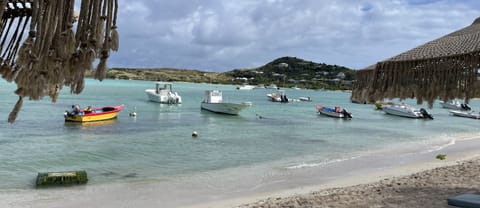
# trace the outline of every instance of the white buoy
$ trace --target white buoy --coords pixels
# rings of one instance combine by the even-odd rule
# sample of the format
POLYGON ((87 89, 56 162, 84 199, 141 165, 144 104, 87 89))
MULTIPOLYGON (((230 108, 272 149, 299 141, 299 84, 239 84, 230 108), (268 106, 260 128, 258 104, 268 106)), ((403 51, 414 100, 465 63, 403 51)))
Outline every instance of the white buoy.
POLYGON ((196 131, 193 131, 192 133, 192 137, 197 137, 198 135, 196 131))
POLYGON ((131 111, 129 114, 129 116, 134 117, 136 117, 137 113, 136 115, 136 107, 134 107, 134 111, 131 111))

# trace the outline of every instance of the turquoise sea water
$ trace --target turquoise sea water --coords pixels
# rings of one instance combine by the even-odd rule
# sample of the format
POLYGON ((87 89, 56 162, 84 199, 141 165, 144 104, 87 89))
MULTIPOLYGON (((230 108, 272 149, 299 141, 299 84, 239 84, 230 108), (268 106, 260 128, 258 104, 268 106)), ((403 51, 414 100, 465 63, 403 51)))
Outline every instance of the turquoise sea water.
MULTIPOLYGON (((274 103, 267 100, 266 94, 274 91, 269 89, 257 89, 249 91, 236 90, 235 86, 206 84, 174 83, 174 89, 182 96, 183 105, 164 105, 147 101, 144 90, 153 87, 155 83, 144 81, 108 80, 102 82, 87 79, 85 89, 81 95, 72 95, 66 87, 55 104, 48 99, 37 101, 26 101, 15 123, 10 125, 6 120, 17 98, 13 93, 15 85, 1 81, 0 87, 0 189, 20 188, 31 189, 37 172, 74 170, 81 169, 87 170, 90 179, 89 184, 113 183, 118 181, 171 180, 181 177, 193 177, 197 174, 210 173, 212 178, 223 170, 262 167, 264 171, 296 169, 316 167, 331 163, 336 163, 386 150, 393 155, 396 151, 430 151, 451 144, 453 139, 460 136, 473 137, 478 135, 479 121, 451 116, 436 103, 429 111, 435 116, 435 120, 417 120, 390 116, 375 110, 373 105, 358 105, 349 102, 350 93, 342 92, 286 89, 288 98, 297 98, 301 96, 310 96, 314 102, 274 103), (125 108, 116 120, 83 124, 64 122, 63 113, 73 104, 98 106, 125 104, 125 108), (204 91, 210 89, 223 89, 224 101, 231 102, 251 101, 253 105, 236 116, 221 115, 199 110, 204 91), (355 117, 351 120, 341 120, 318 115, 315 108, 316 104, 332 107, 336 105, 347 108, 355 117), (129 117, 129 111, 136 109, 137 117, 129 117), (198 131, 199 137, 191 138, 192 131, 198 131)), ((479 106, 479 100, 473 100, 470 105, 476 110, 479 106)), ((415 100, 404 101, 417 107, 415 100)))

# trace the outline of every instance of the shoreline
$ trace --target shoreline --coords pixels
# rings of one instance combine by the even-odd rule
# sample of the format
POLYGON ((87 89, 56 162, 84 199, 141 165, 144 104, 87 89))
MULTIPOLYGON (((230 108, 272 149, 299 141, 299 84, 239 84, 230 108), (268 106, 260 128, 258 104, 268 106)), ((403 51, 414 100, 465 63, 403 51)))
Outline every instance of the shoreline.
POLYGON ((480 158, 477 155, 476 159, 462 161, 455 165, 443 166, 403 176, 397 176, 384 178, 373 182, 364 183, 342 187, 318 189, 305 194, 292 194, 285 197, 279 196, 266 198, 250 203, 243 204, 235 207, 341 207, 432 207, 451 207, 447 205, 447 198, 467 193, 479 193, 478 185, 480 184, 477 179, 479 175, 480 158), (470 171, 463 171, 468 168, 470 171))
MULTIPOLYGON (((235 207, 239 208, 254 207, 365 207, 447 207, 446 198, 454 196, 464 193, 480 192, 480 181, 476 179, 480 178, 480 150, 474 150, 457 152, 460 148, 447 149, 447 159, 443 161, 434 158, 434 154, 438 153, 436 150, 428 154, 433 156, 429 161, 418 161, 397 166, 383 169, 363 175, 352 175, 348 177, 342 177, 320 184, 311 185, 276 191, 221 201, 208 203, 196 204, 192 206, 185 206, 185 208, 204 207, 214 208, 217 207, 235 207), (386 197, 380 193, 385 189, 389 189, 396 186, 395 194, 401 188, 407 188, 415 189, 415 183, 418 183, 425 187, 434 186, 443 181, 447 181, 451 184, 441 184, 448 194, 444 194, 441 203, 428 205, 424 204, 419 204, 415 206, 415 203, 400 205, 393 204, 387 205, 381 199, 386 197), (445 178, 445 172, 450 172, 461 174, 476 175, 476 177, 464 178, 466 182, 459 184, 461 176, 455 175, 445 178), (368 191, 381 198, 372 199, 372 196, 368 196, 368 191), (428 177, 428 181, 417 180, 417 178, 428 177), (340 195, 348 200, 341 203, 340 195), (366 202, 381 204, 376 206, 369 204, 365 204, 366 202), (477 168, 466 171, 466 166, 477 168), (447 191, 449 188, 454 190, 447 191)), ((459 139, 460 146, 476 146, 470 143, 480 144, 479 138, 459 139)), ((410 197, 414 196, 416 191, 412 190, 410 197)), ((440 192, 436 191, 430 195, 434 195, 440 192)))
MULTIPOLYGON (((366 186, 356 189, 364 189, 387 178, 391 181, 396 178, 403 177, 423 171, 457 164, 461 161, 476 161, 480 164, 480 151, 476 149, 480 144, 480 138, 457 139, 454 145, 450 145, 439 151, 432 151, 407 155, 388 155, 384 158, 375 158, 378 154, 336 164, 330 164, 325 167, 319 167, 290 170, 283 172, 279 175, 265 175, 259 178, 252 179, 247 177, 242 178, 222 179, 212 178, 208 174, 201 176, 200 180, 180 181, 162 181, 130 183, 117 183, 41 190, 31 189, 12 192, 0 190, 0 194, 8 200, 0 201, 0 207, 100 207, 127 207, 261 207, 267 203, 271 207, 277 207, 277 202, 289 203, 300 198, 313 202, 319 193, 324 195, 332 190, 347 190, 353 186, 366 186), (447 154, 447 159, 443 161, 434 158, 438 154, 447 154), (234 180, 241 180, 243 184, 235 184, 234 180)), ((247 172, 235 176, 252 174, 247 172)))

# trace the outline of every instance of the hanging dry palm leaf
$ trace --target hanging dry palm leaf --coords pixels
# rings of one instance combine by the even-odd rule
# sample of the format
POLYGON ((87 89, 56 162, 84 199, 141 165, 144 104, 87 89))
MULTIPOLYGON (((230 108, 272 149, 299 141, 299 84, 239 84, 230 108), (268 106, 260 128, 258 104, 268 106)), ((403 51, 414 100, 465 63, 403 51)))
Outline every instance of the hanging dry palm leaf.
POLYGON ((80 0, 80 9, 78 17, 75 17, 74 8, 75 0, 0 0, 0 7, 4 8, 0 13, 1 18, 0 27, 0 75, 6 80, 17 84, 16 92, 19 96, 19 100, 10 114, 8 121, 14 122, 22 105, 24 96, 34 100, 38 100, 48 95, 54 103, 57 99, 62 86, 69 86, 72 93, 80 93, 84 87, 84 77, 85 71, 93 69, 92 64, 97 58, 100 63, 95 73, 95 78, 100 80, 104 79, 107 68, 106 62, 109 56, 109 50, 118 50, 118 35, 116 21, 118 6, 118 0, 80 0))
POLYGON ((351 100, 357 102, 374 102, 386 98, 398 98, 403 99, 416 97, 419 104, 426 100, 431 108, 435 99, 441 99, 445 101, 455 98, 464 98, 468 104, 469 99, 480 95, 478 76, 478 72, 480 64, 480 18, 477 18, 471 25, 408 51, 364 69, 357 72, 357 81, 353 88, 351 100))

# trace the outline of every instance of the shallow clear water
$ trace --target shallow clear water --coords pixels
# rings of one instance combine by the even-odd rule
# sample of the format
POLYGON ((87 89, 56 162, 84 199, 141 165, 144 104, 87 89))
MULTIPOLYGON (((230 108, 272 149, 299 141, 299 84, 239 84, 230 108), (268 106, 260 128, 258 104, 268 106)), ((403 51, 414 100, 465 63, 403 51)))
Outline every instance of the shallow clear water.
MULTIPOLYGON (((0 81, 0 179, 0 189, 13 188, 32 188, 37 172, 87 169, 91 183, 104 183, 133 180, 168 180, 180 177, 189 177, 208 172, 214 176, 215 172, 234 168, 239 169, 260 166, 266 169, 285 169, 306 168, 344 160, 380 151, 394 152, 411 148, 416 150, 426 151, 447 145, 457 136, 477 136, 479 121, 451 116, 436 103, 429 111, 435 116, 435 120, 419 120, 390 116, 375 110, 373 105, 358 105, 349 102, 350 93, 341 92, 286 89, 288 98, 297 98, 301 96, 310 96, 314 102, 274 103, 267 100, 266 94, 274 91, 269 89, 257 89, 249 91, 236 90, 234 86, 205 84, 174 83, 174 89, 182 96, 183 104, 170 106, 149 102, 143 90, 154 87, 154 83, 143 81, 109 80, 102 81, 86 80, 86 87, 81 95, 72 95, 66 87, 55 104, 47 100, 25 102, 16 122, 12 125, 6 122, 8 114, 18 98, 13 94, 15 85, 0 81), (126 106, 116 120, 82 124, 64 122, 63 114, 74 103, 84 107, 89 105, 97 107, 122 104, 126 106), (220 115, 199 110, 204 91, 210 89, 223 89, 224 101, 231 102, 251 101, 254 105, 235 116, 220 115), (346 108, 353 113, 353 120, 341 120, 318 115, 315 108, 316 104, 332 107, 338 105, 346 108), (129 111, 137 111, 137 117, 129 117, 129 111), (191 138, 192 131, 198 131, 199 137, 191 138)), ((471 105, 476 110, 479 105, 478 100, 472 100, 471 105)), ((416 107, 427 107, 414 105, 414 100, 404 101, 416 107)))

